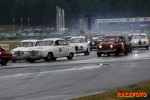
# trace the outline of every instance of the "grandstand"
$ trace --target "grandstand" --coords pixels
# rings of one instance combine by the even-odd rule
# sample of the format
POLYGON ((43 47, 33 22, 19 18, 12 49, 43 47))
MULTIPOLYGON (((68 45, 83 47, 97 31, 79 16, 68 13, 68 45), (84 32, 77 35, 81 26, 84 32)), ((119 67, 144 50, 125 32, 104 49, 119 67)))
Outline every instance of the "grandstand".
POLYGON ((107 19, 96 19, 95 22, 95 27, 97 31, 101 31, 103 33, 107 31, 107 32, 109 31, 114 32, 112 31, 117 32, 123 32, 121 31, 125 32, 123 31, 132 32, 138 32, 142 30, 150 31, 150 17, 144 17, 140 18, 123 18, 107 19))

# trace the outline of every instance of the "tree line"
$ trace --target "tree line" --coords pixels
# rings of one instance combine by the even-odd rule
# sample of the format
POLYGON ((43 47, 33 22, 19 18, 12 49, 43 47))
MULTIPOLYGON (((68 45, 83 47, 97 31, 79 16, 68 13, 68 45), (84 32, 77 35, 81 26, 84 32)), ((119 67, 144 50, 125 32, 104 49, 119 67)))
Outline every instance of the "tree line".
POLYGON ((58 6, 64 9, 65 13, 66 25, 67 27, 72 26, 78 24, 79 15, 85 16, 86 15, 90 14, 94 16, 94 20, 96 18, 123 18, 142 17, 149 17, 150 15, 150 1, 148 0, 0 0, 0 24, 11 24, 13 23, 13 19, 14 17, 14 22, 15 24, 20 25, 21 19, 22 16, 22 24, 28 24, 28 18, 29 16, 30 25, 37 25, 55 27, 56 25, 56 6, 58 6))

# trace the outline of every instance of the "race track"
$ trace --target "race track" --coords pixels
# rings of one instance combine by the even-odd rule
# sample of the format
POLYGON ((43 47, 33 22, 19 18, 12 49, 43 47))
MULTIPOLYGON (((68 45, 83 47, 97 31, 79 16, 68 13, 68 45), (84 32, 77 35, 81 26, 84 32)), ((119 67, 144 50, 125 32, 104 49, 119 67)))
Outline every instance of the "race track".
POLYGON ((16 63, 10 63, 6 66, 0 66, 0 100, 62 100, 82 96, 91 94, 95 93, 99 93, 126 86, 131 86, 137 83, 145 82, 146 81, 150 81, 150 72, 149 74, 150 66, 149 68, 150 62, 150 50, 140 49, 135 49, 134 51, 126 56, 123 54, 117 57, 113 55, 110 56, 102 55, 102 57, 97 57, 96 51, 91 51, 89 56, 80 55, 76 55, 71 61, 68 61, 67 58, 60 58, 55 61, 51 62, 46 62, 43 60, 36 61, 35 63, 31 63, 23 61, 20 61, 16 63))

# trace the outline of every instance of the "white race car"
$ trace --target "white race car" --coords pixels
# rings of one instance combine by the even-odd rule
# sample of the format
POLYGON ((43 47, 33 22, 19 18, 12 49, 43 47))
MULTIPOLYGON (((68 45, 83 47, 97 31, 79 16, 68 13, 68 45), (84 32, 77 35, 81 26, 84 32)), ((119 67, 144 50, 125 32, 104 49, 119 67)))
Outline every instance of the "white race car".
POLYGON ((70 46, 71 46, 75 47, 76 53, 76 54, 80 53, 84 53, 85 55, 89 55, 90 53, 90 48, 87 38, 83 36, 78 36, 80 37, 72 37, 70 41, 70 46))
POLYGON ((24 60, 26 55, 26 51, 32 47, 34 47, 41 41, 39 40, 22 40, 19 44, 17 48, 15 48, 9 52, 11 53, 13 57, 12 62, 16 62, 18 60, 24 60))
POLYGON ((148 51, 149 47, 149 41, 147 37, 147 34, 145 33, 134 33, 132 36, 131 44, 132 44, 133 49, 136 48, 146 48, 148 51))
POLYGON ((39 44, 35 47, 29 49, 31 50, 27 50, 27 55, 26 59, 30 62, 32 63, 36 61, 35 60, 43 59, 47 61, 52 61, 50 60, 55 61, 57 58, 62 57, 67 57, 69 61, 70 60, 73 58, 73 57, 75 53, 75 48, 68 45, 68 43, 66 42, 67 41, 61 38, 48 38, 50 39, 45 39, 41 40, 39 44))

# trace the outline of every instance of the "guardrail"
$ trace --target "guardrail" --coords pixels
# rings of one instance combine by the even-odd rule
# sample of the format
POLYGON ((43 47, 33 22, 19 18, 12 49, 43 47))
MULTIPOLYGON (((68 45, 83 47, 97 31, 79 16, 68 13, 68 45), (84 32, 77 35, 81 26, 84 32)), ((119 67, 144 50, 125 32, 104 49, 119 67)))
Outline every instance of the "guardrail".
POLYGON ((9 50, 9 44, 0 44, 0 46, 6 50, 9 50))

